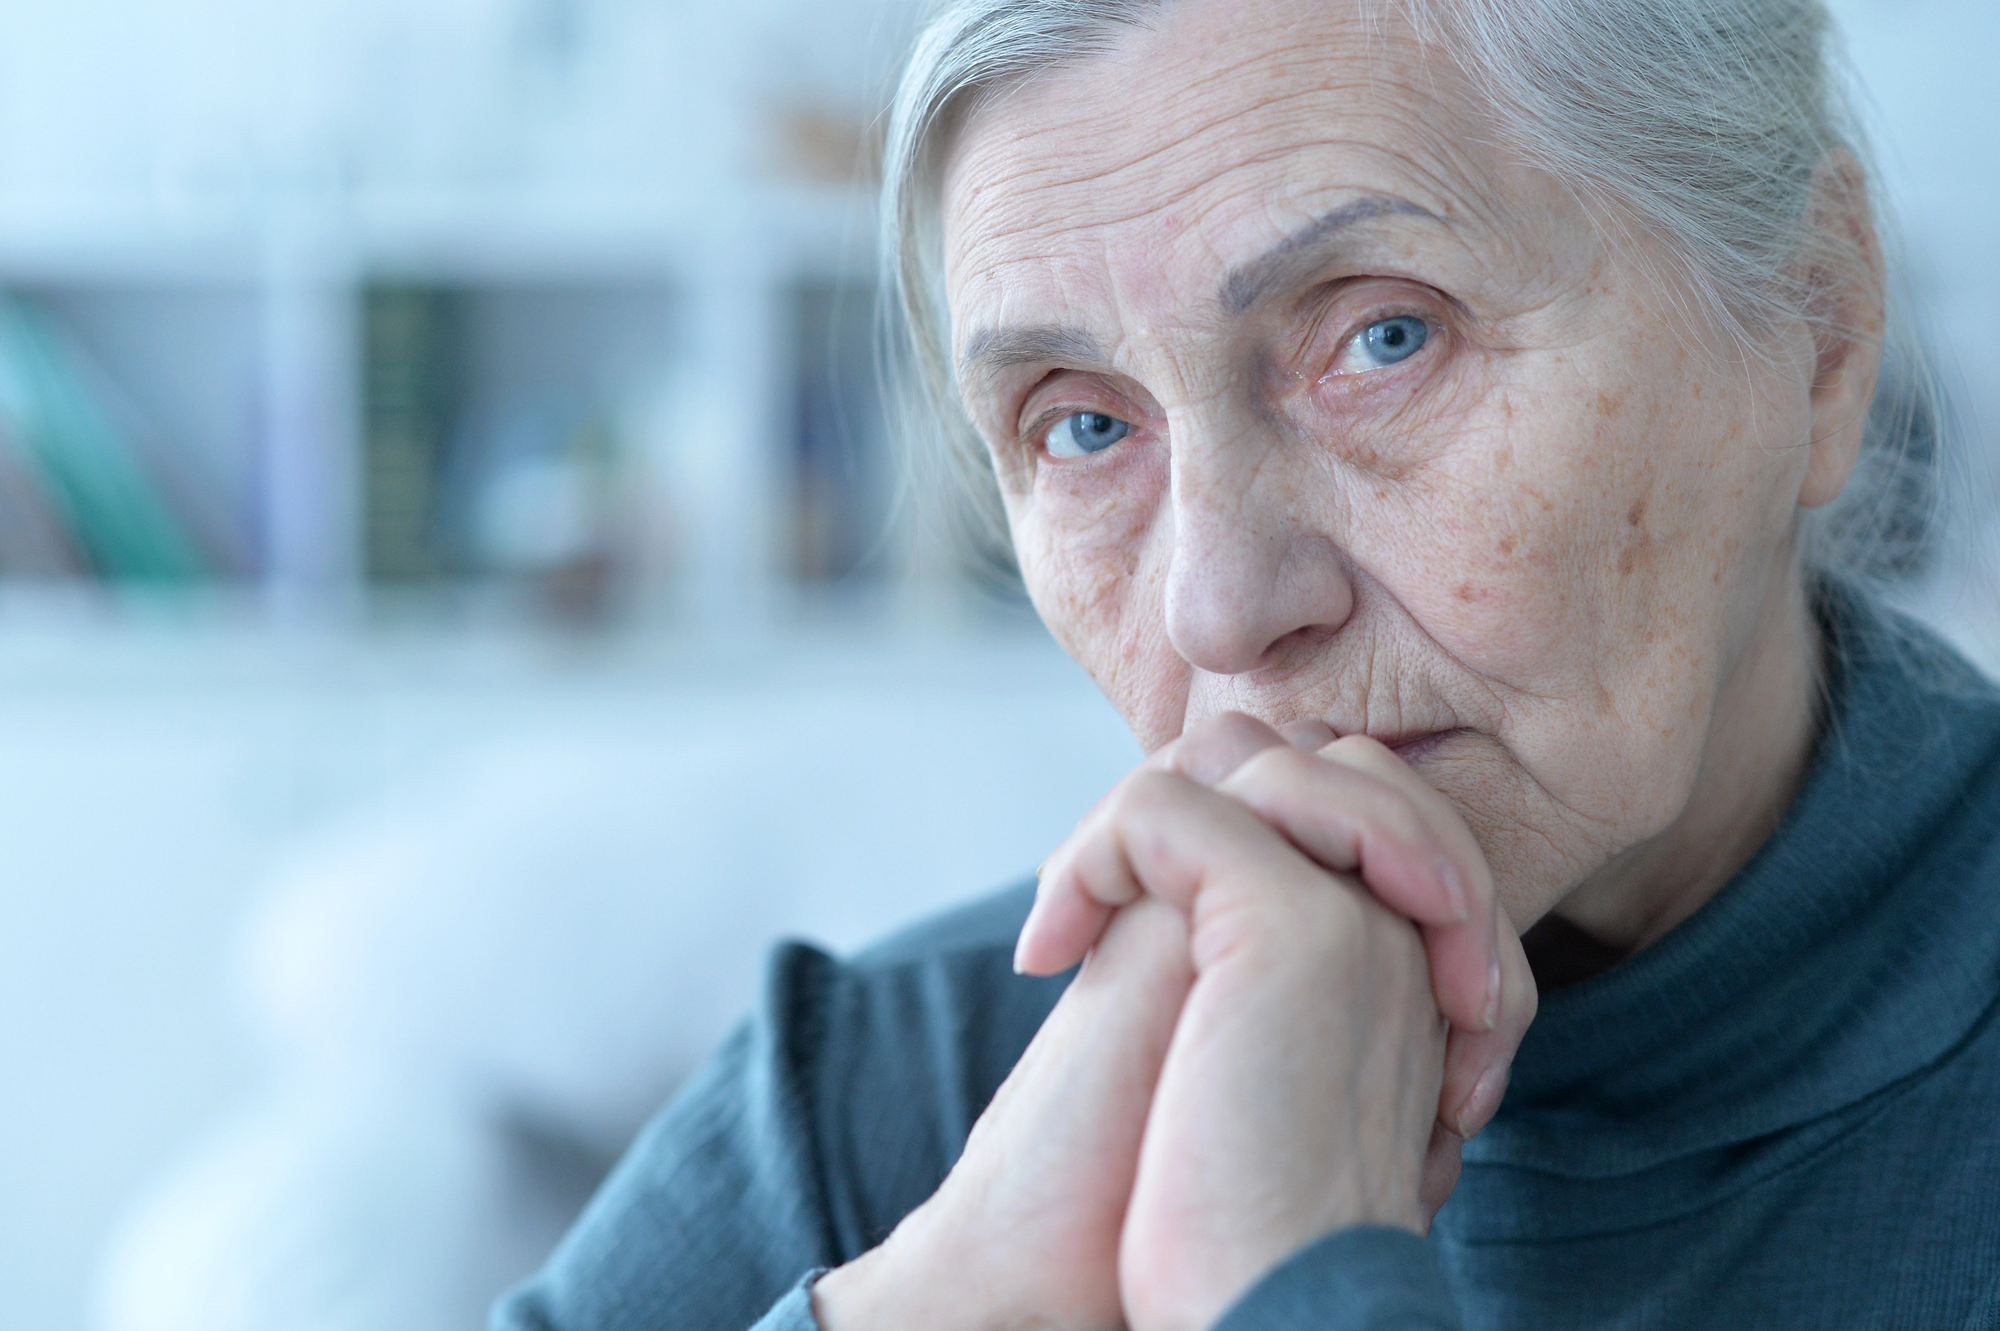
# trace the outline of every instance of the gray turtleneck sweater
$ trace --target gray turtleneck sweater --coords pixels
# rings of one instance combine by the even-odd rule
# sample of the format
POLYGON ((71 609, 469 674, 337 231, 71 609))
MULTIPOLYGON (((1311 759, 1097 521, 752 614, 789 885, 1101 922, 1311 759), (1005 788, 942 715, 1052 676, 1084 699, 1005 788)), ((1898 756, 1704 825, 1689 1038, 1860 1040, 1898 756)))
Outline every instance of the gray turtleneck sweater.
MULTIPOLYGON (((1463 1178, 1426 1240, 1400 1230, 1350 1229, 1324 1236, 1270 1273, 1222 1320, 1221 1331, 1381 1331, 1438 1328, 1823 1331, 1835 1327, 2000 1331, 2000 692, 1934 643, 1852 605, 1833 616, 1835 670, 1826 732, 1803 789, 1774 837, 1710 903, 1656 945, 1601 974, 1545 996, 1498 1117, 1466 1150, 1463 1178)), ((931 922, 844 963, 800 944, 778 950, 762 1011, 645 1131, 543 1271, 495 1310, 494 1331, 812 1331, 811 1277, 868 1249, 941 1183, 977 1117, 1059 995, 1065 981, 1016 978, 1009 957, 1031 893, 1026 886, 931 922)))

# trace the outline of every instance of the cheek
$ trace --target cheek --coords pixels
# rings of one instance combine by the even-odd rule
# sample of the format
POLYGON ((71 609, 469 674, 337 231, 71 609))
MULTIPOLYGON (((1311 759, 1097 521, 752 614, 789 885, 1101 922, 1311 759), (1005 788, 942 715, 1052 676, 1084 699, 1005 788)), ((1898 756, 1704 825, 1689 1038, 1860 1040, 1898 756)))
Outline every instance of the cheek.
MULTIPOLYGON (((1435 634, 1475 670, 1544 687, 1564 679, 1598 688, 1624 664, 1642 670, 1651 648, 1691 664, 1697 639, 1707 644, 1731 594, 1728 571, 1741 567, 1753 534, 1771 535, 1758 475, 1760 452, 1742 435, 1741 414, 1687 395, 1633 388, 1621 393, 1598 390, 1504 393, 1449 465, 1433 477, 1419 523, 1430 549, 1406 553, 1399 576, 1414 588, 1415 610, 1435 634)), ((1665 366, 1649 368, 1646 383, 1679 385, 1686 377, 1665 366)))
POLYGON ((1036 610, 1064 650, 1086 670, 1149 750, 1178 735, 1184 717, 1189 671, 1167 639, 1164 616, 1164 581, 1168 553, 1160 540, 1157 520, 1166 488, 1166 467, 1148 464, 1125 468, 1112 485, 1103 477, 1062 476, 1088 469, 1056 469, 1059 479, 1052 482, 1046 469, 1031 494, 1010 502, 1010 520, 1023 579, 1036 610))

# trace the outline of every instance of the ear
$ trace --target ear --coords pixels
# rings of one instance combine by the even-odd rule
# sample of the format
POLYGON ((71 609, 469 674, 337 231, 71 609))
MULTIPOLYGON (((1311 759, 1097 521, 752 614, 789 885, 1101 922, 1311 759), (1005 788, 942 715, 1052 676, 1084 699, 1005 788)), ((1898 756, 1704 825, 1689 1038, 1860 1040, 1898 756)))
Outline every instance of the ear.
POLYGON ((1812 426, 1809 463, 1800 486, 1798 504, 1809 509, 1824 506, 1838 497, 1851 475, 1864 440, 1866 423, 1880 370, 1885 306, 1885 266, 1870 204, 1865 173, 1853 155, 1841 151, 1820 170, 1811 212, 1814 240, 1805 276, 1809 293, 1808 309, 1814 325, 1815 361, 1811 392, 1812 426))

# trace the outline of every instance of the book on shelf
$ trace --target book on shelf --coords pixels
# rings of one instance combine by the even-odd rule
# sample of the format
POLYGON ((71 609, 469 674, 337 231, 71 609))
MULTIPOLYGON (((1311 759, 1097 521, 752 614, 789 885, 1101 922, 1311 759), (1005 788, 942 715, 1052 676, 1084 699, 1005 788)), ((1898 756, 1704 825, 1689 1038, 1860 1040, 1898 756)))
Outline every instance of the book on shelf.
POLYGON ((178 461, 145 430, 102 370, 38 309, 20 297, 0 297, 0 520, 8 529, 0 539, 0 574, 52 577, 90 575, 113 581, 184 582, 226 571, 230 560, 212 517, 203 519, 200 480, 175 473, 178 461))
POLYGON ((461 407, 463 342, 461 301, 448 289, 420 286, 375 286, 363 297, 365 565, 369 579, 380 582, 414 582, 436 578, 454 571, 440 531, 440 499, 461 407))

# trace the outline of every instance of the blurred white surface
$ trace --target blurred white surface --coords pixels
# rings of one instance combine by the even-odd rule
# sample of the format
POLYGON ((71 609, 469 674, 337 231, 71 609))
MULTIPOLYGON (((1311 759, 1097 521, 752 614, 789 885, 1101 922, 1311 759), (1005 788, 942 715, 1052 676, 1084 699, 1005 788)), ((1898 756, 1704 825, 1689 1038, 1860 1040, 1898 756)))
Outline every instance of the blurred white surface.
POLYGON ((1120 722, 1043 635, 1015 630, 907 640, 812 634, 734 651, 411 634, 370 642, 268 638, 255 632, 75 629, 16 635, 0 646, 0 844, 7 846, 7 927, 0 935, 0 1061, 33 1074, 9 1080, 0 1108, 0 1241, 19 1325, 83 1327, 93 1258, 122 1203, 146 1191, 106 1296, 120 1326, 266 1326, 279 1308, 298 1326, 456 1325, 545 1248, 563 1214, 513 1173, 500 1132, 517 1123, 601 1163, 751 1001, 761 953, 778 934, 803 932, 846 947, 936 904, 1018 879, 1137 755, 1120 722), (425 1298, 457 1309, 441 1322, 420 1313, 425 1298))

